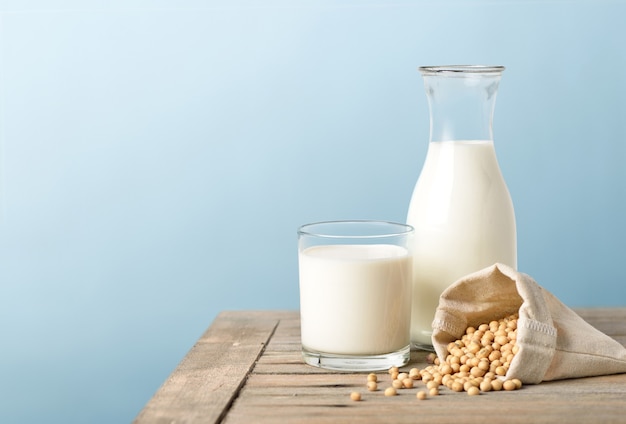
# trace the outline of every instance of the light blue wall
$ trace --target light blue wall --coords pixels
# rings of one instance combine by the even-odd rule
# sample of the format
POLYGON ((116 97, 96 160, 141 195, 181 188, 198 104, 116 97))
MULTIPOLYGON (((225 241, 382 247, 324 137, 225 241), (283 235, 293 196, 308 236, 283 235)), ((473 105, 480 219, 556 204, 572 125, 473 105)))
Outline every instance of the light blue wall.
POLYGON ((418 65, 481 63, 506 65, 495 113, 495 138, 499 161, 515 203, 519 243, 519 267, 571 306, 626 305, 626 282, 624 275, 626 217, 626 4, 622 1, 238 1, 0 1, 0 422, 129 423, 221 309, 297 309, 298 301, 295 231, 299 224, 323 219, 362 218, 404 220, 410 196, 425 157, 428 135, 428 112, 418 65))

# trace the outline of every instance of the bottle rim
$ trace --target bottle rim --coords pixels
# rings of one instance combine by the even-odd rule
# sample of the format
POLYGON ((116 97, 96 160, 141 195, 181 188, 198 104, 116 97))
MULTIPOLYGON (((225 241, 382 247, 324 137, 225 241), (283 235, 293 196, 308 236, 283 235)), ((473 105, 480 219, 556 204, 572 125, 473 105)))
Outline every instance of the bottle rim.
POLYGON ((454 74, 490 74, 488 75, 500 74, 505 70, 505 66, 495 65, 445 65, 443 66, 421 66, 418 68, 422 75, 454 74))

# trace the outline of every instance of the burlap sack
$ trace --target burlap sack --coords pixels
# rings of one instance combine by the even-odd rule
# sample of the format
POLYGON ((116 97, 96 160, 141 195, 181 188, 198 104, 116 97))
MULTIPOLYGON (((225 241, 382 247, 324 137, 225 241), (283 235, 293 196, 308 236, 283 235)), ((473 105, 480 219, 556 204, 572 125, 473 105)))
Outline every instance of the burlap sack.
POLYGON ((506 378, 519 378, 523 383, 534 384, 543 381, 621 373, 626 372, 626 347, 593 327, 546 290, 541 287, 529 276, 502 264, 496 264, 458 280, 442 293, 433 323, 433 344, 440 360, 444 360, 447 355, 446 348, 449 342, 460 339, 468 326, 475 326, 502 318, 513 313, 519 312, 517 336, 518 350, 507 373, 506 378))

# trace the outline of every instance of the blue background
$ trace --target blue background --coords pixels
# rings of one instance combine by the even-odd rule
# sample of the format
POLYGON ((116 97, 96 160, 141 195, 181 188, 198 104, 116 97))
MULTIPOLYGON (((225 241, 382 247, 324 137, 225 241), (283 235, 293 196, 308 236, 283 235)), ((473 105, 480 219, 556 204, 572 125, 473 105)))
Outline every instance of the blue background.
POLYGON ((298 308, 296 229, 301 223, 330 219, 368 218, 403 221, 428 145, 428 109, 418 65, 482 63, 506 65, 496 105, 494 132, 498 159, 516 207, 519 267, 570 306, 626 305, 623 265, 626 251, 626 48, 626 4, 622 1, 195 1, 191 0, 37 1, 0 1, 0 422, 110 423, 131 421, 218 313, 225 309, 294 309, 298 308))

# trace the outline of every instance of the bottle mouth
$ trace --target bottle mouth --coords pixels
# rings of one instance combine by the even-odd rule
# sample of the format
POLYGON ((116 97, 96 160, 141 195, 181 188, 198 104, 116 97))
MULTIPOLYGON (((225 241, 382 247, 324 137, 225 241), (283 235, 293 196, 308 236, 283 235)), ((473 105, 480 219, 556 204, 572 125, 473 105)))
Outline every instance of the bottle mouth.
POLYGON ((454 74, 476 74, 499 75, 505 70, 505 66, 477 65, 448 65, 444 66, 422 66, 418 68, 422 75, 454 74))

